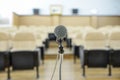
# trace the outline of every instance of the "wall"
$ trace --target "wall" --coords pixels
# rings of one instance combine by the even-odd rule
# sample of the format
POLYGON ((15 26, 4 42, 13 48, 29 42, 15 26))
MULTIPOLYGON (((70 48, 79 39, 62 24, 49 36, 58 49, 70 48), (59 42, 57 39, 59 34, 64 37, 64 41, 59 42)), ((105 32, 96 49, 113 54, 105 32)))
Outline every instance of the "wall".
MULTIPOLYGON (((7 18, 9 20, 9 24, 6 25, 13 25, 11 24, 15 22, 12 21, 12 17, 13 17, 11 13, 14 12, 20 15, 31 15, 33 14, 32 10, 34 9, 32 8, 36 8, 40 9, 40 15, 50 15, 50 6, 53 5, 61 5, 63 9, 62 14, 63 16, 67 15, 68 16, 72 15, 71 10, 71 9, 76 8, 80 9, 79 10, 79 15, 82 16, 87 16, 85 15, 90 16, 94 15, 101 16, 99 15, 103 16, 108 15, 120 16, 120 0, 58 0, 60 1, 56 0, 51 0, 53 1, 49 0, 23 0, 25 1, 21 0, 0 0, 0 18, 3 17, 7 18)), ((100 18, 100 24, 99 22, 100 26, 102 22, 102 18, 100 18)), ((92 22, 92 26, 94 22, 95 23, 96 20, 92 22)), ((45 22, 40 23, 43 24, 45 24, 45 22)), ((76 22, 76 26, 78 24, 80 24, 76 22)), ((68 24, 67 22, 64 24, 68 24)), ((62 20, 64 20, 63 17, 62 20)), ((49 25, 49 24, 50 23, 46 24, 49 25)), ((84 25, 84 24, 85 23, 81 24, 84 25)), ((95 16, 94 19, 96 18, 95 16)), ((48 21, 49 23, 49 18, 48 21)), ((20 22, 23 23, 25 22, 20 22)), ((97 25, 96 23, 95 25, 97 25)), ((63 21, 62 22, 63 24, 63 21)))
POLYGON ((94 15, 94 10, 96 10, 96 15, 120 15, 120 4, 119 6, 120 0, 58 0, 60 1, 56 0, 51 0, 53 1, 49 0, 36 0, 36 4, 37 5, 33 6, 41 9, 41 14, 45 14, 49 15, 49 9, 50 5, 58 5, 56 4, 64 6, 63 7, 63 15, 71 15, 71 9, 74 8, 78 8, 80 11, 80 13, 78 14, 83 15, 94 15), (44 5, 41 4, 45 3, 44 4, 44 5))
POLYGON ((21 15, 30 14, 32 14, 32 9, 35 8, 39 8, 41 13, 41 15, 49 15, 50 11, 50 6, 53 5, 62 5, 63 7, 63 15, 71 15, 71 9, 74 8, 79 8, 80 12, 80 15, 94 15, 92 14, 101 15, 120 15, 120 0, 58 0, 60 1, 56 0, 51 0, 53 1, 49 0, 23 0, 25 1, 21 0, 0 0, 0 13, 3 12, 7 12, 5 11, 12 10, 10 11, 15 12, 21 15))

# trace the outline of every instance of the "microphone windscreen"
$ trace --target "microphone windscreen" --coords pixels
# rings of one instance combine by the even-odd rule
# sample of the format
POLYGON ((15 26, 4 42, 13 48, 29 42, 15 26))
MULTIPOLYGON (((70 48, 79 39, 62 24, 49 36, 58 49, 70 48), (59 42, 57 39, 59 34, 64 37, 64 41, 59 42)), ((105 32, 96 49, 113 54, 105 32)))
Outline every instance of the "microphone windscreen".
POLYGON ((61 39, 65 38, 67 34, 67 29, 62 25, 60 25, 56 27, 54 31, 55 35, 57 38, 57 39, 61 39))

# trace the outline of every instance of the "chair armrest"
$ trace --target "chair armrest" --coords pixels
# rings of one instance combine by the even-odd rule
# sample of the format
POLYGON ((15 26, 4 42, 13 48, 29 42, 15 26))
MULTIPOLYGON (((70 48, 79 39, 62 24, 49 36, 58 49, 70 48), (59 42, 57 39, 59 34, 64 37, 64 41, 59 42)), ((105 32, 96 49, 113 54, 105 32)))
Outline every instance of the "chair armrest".
POLYGON ((83 66, 85 63, 85 56, 84 58, 85 54, 84 47, 83 46, 79 46, 79 52, 81 65, 83 68, 83 66))

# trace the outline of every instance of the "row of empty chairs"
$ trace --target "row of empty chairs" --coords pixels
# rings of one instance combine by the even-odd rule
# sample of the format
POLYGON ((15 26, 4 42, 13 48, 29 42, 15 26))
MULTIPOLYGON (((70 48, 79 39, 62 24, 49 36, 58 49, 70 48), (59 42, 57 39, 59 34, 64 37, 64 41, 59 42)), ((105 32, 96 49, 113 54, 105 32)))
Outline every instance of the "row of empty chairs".
MULTIPOLYGON (((68 33, 68 38, 71 38, 73 43, 75 59, 77 57, 75 56, 80 56, 80 58, 83 70, 83 75, 85 75, 85 68, 86 64, 88 67, 106 67, 109 63, 110 67, 112 62, 116 62, 114 65, 114 63, 111 65, 115 66, 119 66, 119 60, 118 60, 120 55, 118 53, 119 53, 120 45, 120 28, 119 26, 115 27, 109 26, 96 29, 92 27, 88 26, 89 27, 67 27, 68 33), (116 59, 112 58, 114 55, 111 53, 117 53, 117 57, 116 59), (83 48, 83 49, 80 48, 84 47, 83 48), (77 46, 77 50, 76 48, 77 46), (112 54, 109 54, 110 53, 112 54), (93 55, 90 55, 91 54, 93 55), (97 56, 99 57, 96 57, 97 56), (97 60, 98 59, 100 60, 97 60), (94 62, 95 61, 97 62, 94 62), (105 65, 102 65, 103 64, 105 65)), ((26 53, 25 56, 28 52, 32 55, 31 51, 35 51, 34 50, 37 46, 39 49, 48 36, 49 33, 53 32, 53 31, 55 27, 49 27, 45 26, 41 27, 36 27, 32 26, 30 27, 22 26, 17 28, 15 27, 12 29, 4 29, 0 28, 0 31, 4 31, 8 32, 7 35, 8 36, 7 40, 7 50, 10 55, 11 56, 6 56, 4 53, 5 58, 8 57, 5 61, 8 61, 5 63, 10 63, 10 66, 14 67, 13 70, 16 70, 15 66, 12 65, 16 65, 16 67, 19 67, 20 65, 16 63, 14 63, 15 59, 12 59, 16 56, 16 52, 22 54, 20 55, 24 55, 24 51, 26 53), (31 35, 31 37, 25 35, 26 33, 31 35), (20 31, 22 35, 22 36, 19 35, 20 31), (21 40, 23 39, 27 39, 25 41, 21 40), (21 49, 23 54, 20 53, 21 49), (34 42, 31 42, 32 40, 34 42), (10 60, 8 59, 9 57, 10 59, 10 60), (30 39, 31 41, 29 41, 30 39)), ((32 69, 35 65, 36 66, 37 74, 38 77, 38 66, 35 62, 34 65, 31 63, 30 62, 30 66, 32 69)), ((6 66, 7 67, 9 67, 9 64, 7 64, 3 63, 1 59, 1 63, 5 64, 4 65, 4 66, 0 66, 1 69, 6 66)), ((111 69, 109 66, 109 75, 111 75, 111 69)), ((39 57, 44 56, 40 53, 41 54, 40 56, 38 52, 39 57)), ((2 40, 0 42, 1 45, 3 45, 2 40)), ((10 78, 10 74, 8 74, 8 78, 10 78)), ((34 62, 34 59, 32 59, 31 62, 34 62)), ((5 46, 1 48, 1 52, 2 50, 5 46)), ((10 73, 10 71, 8 68, 8 73, 10 73)), ((31 58, 33 56, 29 56, 31 60, 31 58)), ((23 61, 19 62, 22 63, 23 63, 23 61)), ((21 65, 23 66, 24 65, 25 67, 25 64, 21 65)), ((4 60, 4 58, 0 58, 2 59, 4 60)), ((36 57, 35 60, 37 59, 36 57)))
POLYGON ((84 38, 87 36, 85 35, 91 32, 99 32, 105 35, 105 38, 108 39, 111 33, 116 31, 120 31, 120 27, 116 27, 108 28, 109 27, 105 28, 107 27, 103 28, 97 29, 92 28, 88 29, 90 28, 85 29, 87 28, 80 29, 79 31, 77 30, 78 31, 74 31, 71 33, 69 34, 74 34, 74 36, 72 36, 73 42, 73 44, 78 45, 84 45, 82 44, 84 40, 84 38), (81 43, 77 43, 79 39, 80 41, 81 39, 81 43))
MULTIPOLYGON (((120 67, 120 62, 119 57, 120 59, 119 52, 120 54, 119 49, 119 37, 120 27, 115 27, 109 26, 96 29, 92 27, 88 26, 89 27, 67 27, 68 31, 68 36, 70 39, 71 37, 73 41, 73 45, 80 45, 80 52, 78 54, 80 57, 81 62, 83 70, 83 76, 85 76, 85 66, 91 67, 95 67, 99 68, 97 67, 107 68, 109 73, 107 74, 109 75, 113 74, 111 72, 112 70, 111 66, 116 67, 120 67), (81 49, 83 45, 83 50, 81 50, 81 49), (113 36, 115 38, 110 38, 113 36), (75 38, 77 37, 78 39, 75 38)), ((53 28, 55 27, 51 28, 47 27, 49 29, 51 29, 51 31, 50 30, 46 30, 46 28, 43 29, 43 31, 45 30, 47 31, 43 33, 45 34, 50 32, 55 29, 53 28)))
POLYGON ((84 33, 79 33, 77 36, 77 38, 73 39, 73 45, 78 46, 84 46, 85 49, 97 49, 97 47, 102 49, 106 48, 110 47, 108 48, 112 47, 116 49, 120 49, 120 45, 119 42, 120 38, 119 40, 120 28, 119 30, 115 30, 114 32, 114 30, 108 33, 106 37, 106 34, 102 33, 104 32, 96 31, 92 31, 86 32, 83 34, 84 33), (94 41, 94 45, 93 43, 94 41))
MULTIPOLYGON (((14 34, 18 31, 27 31, 34 32, 35 33, 37 38, 38 38, 39 41, 41 37, 41 39, 42 41, 46 39, 48 37, 48 33, 54 32, 54 28, 57 26, 32 26, 34 25, 29 26, 21 25, 22 26, 11 27, 7 27, 1 28, 0 26, 0 30, 4 30, 10 33, 14 36, 14 34)), ((80 33, 84 33, 85 32, 98 30, 104 33, 107 33, 111 30, 118 30, 120 27, 118 26, 107 26, 96 28, 89 26, 66 26, 68 33, 68 37, 74 39, 75 39, 78 34, 80 33)))
POLYGON ((116 30, 111 30, 110 33, 107 34, 107 37, 103 32, 97 31, 92 31, 88 32, 84 35, 84 39, 83 37, 81 42, 80 41, 78 38, 79 41, 78 42, 79 44, 78 45, 74 47, 74 56, 76 56, 80 57, 81 62, 83 70, 83 74, 85 77, 85 66, 92 67, 104 67, 102 68, 108 67, 109 75, 111 75, 111 68, 112 70, 111 66, 116 67, 120 67, 120 61, 119 63, 120 59, 120 29, 116 30), (82 44, 79 43, 81 43, 82 41, 82 44), (109 68, 108 66, 109 64, 109 68))
MULTIPOLYGON (((16 33, 21 32, 31 32, 33 35, 34 33, 36 46, 42 49, 41 51, 43 56, 44 56, 44 44, 43 43, 46 38, 46 34, 41 32, 43 31, 39 28, 40 29, 37 28, 36 30, 36 27, 32 28, 34 27, 28 28, 27 26, 23 26, 17 27, 19 26, 15 27, 16 26, 12 27, 0 27, 0 31, 4 31, 8 33, 9 35, 9 40, 10 44, 8 45, 12 46, 12 43, 13 39, 16 34, 16 33), (40 30, 40 31, 39 32, 39 30, 40 30)), ((44 57, 41 58, 44 59, 44 57)))

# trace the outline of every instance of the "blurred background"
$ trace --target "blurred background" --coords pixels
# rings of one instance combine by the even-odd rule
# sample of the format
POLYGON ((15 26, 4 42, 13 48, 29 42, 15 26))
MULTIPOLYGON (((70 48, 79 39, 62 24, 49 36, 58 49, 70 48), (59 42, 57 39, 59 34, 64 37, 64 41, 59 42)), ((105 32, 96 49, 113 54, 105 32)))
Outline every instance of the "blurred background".
MULTIPOLYGON (((49 80, 52 76, 57 55, 60 57, 58 51, 59 51, 58 44, 56 41, 56 37, 54 34, 54 29, 59 25, 64 25, 67 30, 67 36, 63 40, 64 58, 62 68, 62 79, 65 80, 120 80, 120 0, 0 0, 0 80, 10 79, 17 80, 37 80, 49 80)), ((59 65, 60 61, 57 59, 57 67, 55 75, 53 80, 58 80, 59 76, 59 65)))

